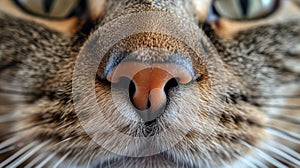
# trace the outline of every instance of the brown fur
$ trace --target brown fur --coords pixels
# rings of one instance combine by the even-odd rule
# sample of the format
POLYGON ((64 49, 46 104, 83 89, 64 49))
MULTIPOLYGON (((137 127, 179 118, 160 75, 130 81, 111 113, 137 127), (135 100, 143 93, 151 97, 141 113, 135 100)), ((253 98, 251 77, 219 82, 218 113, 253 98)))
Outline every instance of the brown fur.
MULTIPOLYGON (((15 143, 20 149, 27 144, 48 142, 45 146, 36 152, 23 166, 38 156, 45 154, 44 159, 55 152, 55 156, 47 164, 50 168, 62 157, 68 154, 62 165, 101 167, 213 167, 230 165, 235 166, 248 164, 242 158, 261 158, 257 148, 264 150, 263 144, 275 141, 285 146, 297 148, 298 142, 281 141, 284 137, 279 138, 268 131, 271 126, 284 132, 299 133, 300 73, 297 67, 299 60, 300 18, 296 17, 283 21, 277 18, 284 17, 284 13, 269 16, 268 22, 258 21, 249 26, 240 26, 234 31, 226 30, 227 26, 204 23, 200 20, 198 8, 194 6, 194 1, 176 0, 126 0, 122 1, 108 0, 101 4, 104 11, 91 11, 92 19, 72 25, 70 30, 57 30, 50 23, 45 24, 29 17, 16 16, 3 9, 0 15, 0 113, 4 113, 0 125, 0 142, 16 136, 21 138, 15 143), (115 90, 105 83, 103 78, 106 64, 115 51, 132 51, 146 47, 153 48, 162 48, 169 51, 184 53, 193 64, 193 70, 202 77, 200 81, 195 81, 171 90, 168 105, 164 113, 153 127, 147 127, 132 109, 130 101, 126 98, 127 90, 115 90), (141 12, 142 11, 156 11, 171 14, 179 21, 187 18, 205 34, 201 53, 196 53, 179 39, 157 33, 142 33, 123 39, 107 53, 97 72, 97 78, 91 78, 95 88, 89 88, 87 84, 82 84, 83 95, 73 98, 72 91, 73 71, 78 57, 90 53, 97 57, 97 51, 88 50, 86 46, 93 38, 97 38, 97 32, 107 23, 128 14, 141 12), (146 142, 135 143, 121 137, 117 138, 108 129, 106 123, 108 123, 124 134, 143 139, 145 134, 153 135, 172 127, 176 128, 166 134, 163 141, 172 142, 183 130, 190 128, 183 138, 171 148, 153 156, 134 157, 118 155, 102 147, 98 144, 110 143, 119 147, 116 150, 128 153, 141 149, 146 151, 151 149, 146 142), (84 99, 92 99, 89 94, 95 89, 97 102, 101 110, 91 113, 88 109, 78 116, 74 109, 77 101, 84 99), (93 141, 80 122, 81 115, 89 119, 94 119, 92 131, 101 130, 99 142, 93 141), (276 95, 286 95, 283 106, 291 106, 297 109, 278 108, 266 106, 277 100, 265 97, 276 97, 276 95), (288 64, 289 59, 297 65, 288 64), (117 108, 123 109, 121 115, 117 108)), ((138 60, 146 62, 166 60, 163 56, 141 56, 138 60)), ((293 7, 291 13, 300 11, 299 7, 291 0, 284 8, 293 7)), ((149 137, 156 148, 164 148, 161 140, 149 137)), ((3 161, 18 150, 0 155, 0 161, 3 161)), ((283 164, 293 165, 284 158, 283 164)), ((83 76, 77 80, 83 81, 89 77, 83 76)), ((93 64, 93 58, 85 62, 93 64)), ((264 161, 272 166, 273 162, 264 161)), ((147 24, 147 20, 138 24, 147 24)))

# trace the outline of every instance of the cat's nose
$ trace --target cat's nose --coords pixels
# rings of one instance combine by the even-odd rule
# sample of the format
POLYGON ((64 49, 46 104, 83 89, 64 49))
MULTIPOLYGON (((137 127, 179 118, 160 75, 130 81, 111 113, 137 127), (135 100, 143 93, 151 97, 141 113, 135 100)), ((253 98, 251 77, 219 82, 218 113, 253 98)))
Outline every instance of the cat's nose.
POLYGON ((133 85, 134 89, 130 88, 129 84, 123 83, 128 89, 130 97, 132 103, 138 110, 140 115, 144 121, 150 121, 160 116, 164 110, 168 99, 168 93, 170 89, 181 84, 186 84, 190 82, 193 78, 191 73, 184 67, 180 65, 173 63, 155 63, 149 64, 138 62, 132 61, 127 62, 123 62, 118 65, 108 74, 107 79, 112 83, 119 83, 124 77, 130 80, 133 85))

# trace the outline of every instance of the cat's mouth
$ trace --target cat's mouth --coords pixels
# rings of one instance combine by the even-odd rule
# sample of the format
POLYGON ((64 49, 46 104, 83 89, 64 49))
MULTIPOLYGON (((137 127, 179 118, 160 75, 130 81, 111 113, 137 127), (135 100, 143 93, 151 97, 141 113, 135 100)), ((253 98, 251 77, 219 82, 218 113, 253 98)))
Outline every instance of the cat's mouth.
POLYGON ((145 137, 148 137, 153 136, 157 134, 159 130, 159 127, 157 125, 157 119, 153 119, 155 120, 149 121, 144 123, 143 131, 142 132, 145 137))

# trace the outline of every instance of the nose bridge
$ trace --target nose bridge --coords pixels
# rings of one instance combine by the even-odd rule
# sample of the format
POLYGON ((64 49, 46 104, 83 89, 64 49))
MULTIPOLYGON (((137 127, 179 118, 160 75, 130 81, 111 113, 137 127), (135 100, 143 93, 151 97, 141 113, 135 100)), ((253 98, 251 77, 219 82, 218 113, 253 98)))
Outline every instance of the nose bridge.
MULTIPOLYGON (((106 15, 104 15, 104 18, 101 25, 105 24, 105 23, 124 15, 134 13, 151 11, 164 12, 171 13, 179 17, 194 18, 196 12, 191 2, 191 0, 137 0, 139 1, 133 0, 120 0, 120 1, 112 3, 108 3, 106 15)), ((146 19, 145 22, 147 22, 146 19)))

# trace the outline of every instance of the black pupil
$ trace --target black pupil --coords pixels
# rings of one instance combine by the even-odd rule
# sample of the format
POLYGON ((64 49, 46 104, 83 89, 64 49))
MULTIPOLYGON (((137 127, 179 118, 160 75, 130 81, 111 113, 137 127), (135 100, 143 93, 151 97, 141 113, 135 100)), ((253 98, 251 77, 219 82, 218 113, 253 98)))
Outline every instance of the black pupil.
POLYGON ((247 16, 248 12, 248 10, 249 0, 239 0, 242 11, 242 13, 244 17, 247 16))
POLYGON ((49 13, 48 14, 52 11, 50 11, 53 5, 54 0, 44 0, 44 9, 45 13, 49 13))

